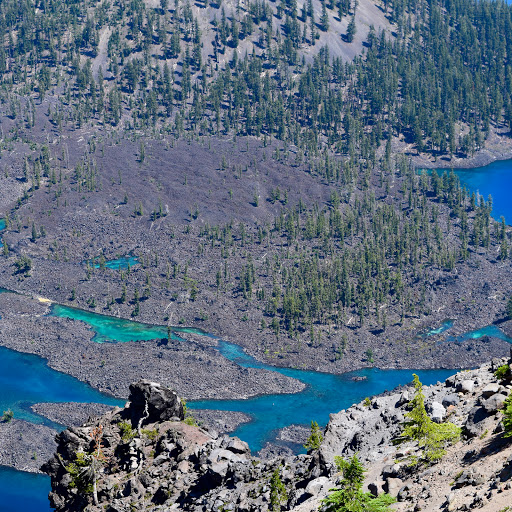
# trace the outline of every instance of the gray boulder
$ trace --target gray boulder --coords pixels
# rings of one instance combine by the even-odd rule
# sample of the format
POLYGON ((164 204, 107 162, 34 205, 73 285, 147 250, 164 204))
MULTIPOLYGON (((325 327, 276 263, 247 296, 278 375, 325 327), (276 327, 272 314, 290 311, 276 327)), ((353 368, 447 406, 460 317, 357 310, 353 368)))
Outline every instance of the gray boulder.
POLYGON ((446 415, 446 409, 439 402, 435 401, 431 403, 430 410, 430 416, 433 421, 437 423, 441 423, 444 419, 446 415))
POLYGON ((474 381, 472 380, 467 379, 461 381, 457 383, 457 391, 464 393, 472 393, 474 389, 474 381))

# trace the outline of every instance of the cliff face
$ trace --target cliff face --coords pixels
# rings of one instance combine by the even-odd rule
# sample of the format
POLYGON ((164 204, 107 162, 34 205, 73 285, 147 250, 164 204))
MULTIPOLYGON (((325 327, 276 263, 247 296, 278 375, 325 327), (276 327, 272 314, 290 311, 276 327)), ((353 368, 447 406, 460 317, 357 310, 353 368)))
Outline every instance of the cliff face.
POLYGON ((498 380, 493 371, 507 362, 504 358, 475 370, 458 373, 443 383, 423 388, 427 411, 435 422, 450 421, 463 428, 463 439, 449 449, 440 462, 431 466, 410 467, 411 456, 418 455, 418 447, 413 443, 396 446, 392 442, 399 433, 413 390, 408 388, 358 404, 331 417, 320 449, 312 454, 264 461, 252 456, 245 442, 188 424, 180 401, 175 393, 154 383, 143 381, 131 386, 130 401, 124 409, 117 409, 78 428, 71 428, 59 435, 57 454, 43 467, 52 477, 51 502, 58 512, 81 510, 119 512, 136 510, 233 511, 273 511, 272 499, 280 501, 281 510, 304 512, 318 510, 322 500, 338 482, 333 460, 335 455, 349 456, 357 452, 367 469, 366 487, 373 493, 388 492, 398 498, 395 510, 480 510, 496 512, 512 504, 512 443, 503 436, 501 407, 512 388, 510 371, 505 378, 498 380), (276 470, 287 494, 277 498, 272 478, 276 470))

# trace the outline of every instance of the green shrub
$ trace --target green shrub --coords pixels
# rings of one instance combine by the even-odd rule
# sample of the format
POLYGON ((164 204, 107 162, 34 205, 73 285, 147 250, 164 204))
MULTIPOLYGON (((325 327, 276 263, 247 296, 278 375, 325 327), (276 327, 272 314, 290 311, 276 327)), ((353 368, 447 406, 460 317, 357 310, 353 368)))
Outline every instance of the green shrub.
MULTIPOLYGON (((430 463, 437 461, 444 455, 446 447, 458 441, 461 433, 461 429, 455 425, 449 422, 440 424, 434 423, 426 413, 424 402, 424 396, 422 392, 422 385, 417 375, 413 374, 416 391, 415 395, 409 404, 412 408, 405 416, 408 420, 405 423, 401 434, 397 440, 398 443, 406 441, 417 441, 419 447, 423 450, 422 454, 422 458, 425 462, 430 463)), ((413 463, 417 462, 414 458, 413 463)))
POLYGON ((494 373, 495 377, 499 380, 503 380, 506 376, 510 369, 509 365, 507 364, 500 366, 494 373))
POLYGON ((351 459, 347 461, 338 456, 335 457, 335 463, 339 471, 343 476, 338 488, 332 489, 333 493, 323 500, 321 510, 327 512, 384 512, 390 510, 389 506, 396 501, 391 495, 385 494, 375 497, 370 493, 364 493, 362 490, 365 469, 355 454, 351 459))
POLYGON ((82 451, 78 451, 75 456, 75 460, 65 467, 71 477, 71 481, 68 487, 76 488, 80 491, 86 493, 93 493, 93 483, 89 476, 88 469, 90 465, 90 456, 82 451))
POLYGON ((319 449, 320 446, 323 440, 323 436, 320 427, 316 421, 311 421, 311 429, 310 434, 306 442, 303 446, 309 453, 315 450, 319 449))
POLYGON ((153 441, 157 438, 158 434, 158 432, 156 428, 151 430, 147 429, 142 429, 142 434, 146 436, 148 439, 153 441))
POLYGON ((134 438, 136 436, 136 432, 131 426, 129 422, 125 421, 122 421, 118 423, 118 425, 120 430, 120 434, 123 441, 127 442, 134 438))
POLYGON ((512 437, 512 391, 507 398, 504 403, 504 407, 503 412, 504 416, 503 423, 505 431, 504 437, 512 437))
POLYGON ((8 423, 13 419, 14 415, 13 411, 10 409, 6 410, 8 411, 3 411, 3 415, 2 416, 1 421, 5 423, 8 423))

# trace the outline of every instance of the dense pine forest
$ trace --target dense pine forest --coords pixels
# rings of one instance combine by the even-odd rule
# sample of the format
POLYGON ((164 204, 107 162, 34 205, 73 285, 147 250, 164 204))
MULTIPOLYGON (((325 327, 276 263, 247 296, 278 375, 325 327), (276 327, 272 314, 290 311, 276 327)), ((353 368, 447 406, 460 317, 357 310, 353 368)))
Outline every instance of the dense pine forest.
POLYGON ((512 76, 511 71, 512 31, 511 8, 504 2, 472 1, 385 1, 378 5, 381 11, 380 27, 357 27, 359 0, 326 0, 322 2, 270 1, 212 3, 162 0, 158 5, 141 1, 32 1, 18 2, 7 0, 0 7, 0 68, 3 100, 11 116, 19 120, 20 129, 32 125, 34 106, 50 93, 58 92, 58 98, 47 114, 58 129, 95 125, 133 130, 160 130, 178 135, 188 131, 198 134, 234 134, 276 138, 299 147, 299 158, 317 154, 325 147, 338 153, 361 156, 374 166, 377 147, 394 137, 413 141, 418 151, 471 154, 482 146, 491 126, 509 126, 512 121, 512 76), (327 43, 326 34, 350 44, 358 30, 367 32, 362 53, 347 61, 327 43), (347 24, 346 33, 334 33, 334 22, 347 24))
MULTIPOLYGON (((468 193, 453 173, 417 172, 409 158, 425 154, 431 159, 473 156, 493 133, 508 141, 512 120, 512 8, 503 1, 342 0, 232 1, 28 1, 0 3, 0 97, 5 118, 1 149, 20 188, 18 203, 8 214, 3 254, 10 267, 3 273, 17 285, 93 310, 173 324, 197 324, 226 335, 230 327, 210 313, 221 305, 258 341, 236 339, 263 355, 276 348, 286 363, 305 363, 295 354, 314 353, 340 370, 350 347, 358 359, 373 363, 374 348, 407 329, 411 331, 440 311, 438 290, 449 290, 449 311, 475 316, 453 285, 456 276, 467 286, 472 269, 509 268, 510 240, 507 225, 491 218, 492 199, 468 193), (214 177, 200 185, 195 170, 170 177, 157 168, 173 150, 202 155, 197 161, 214 177), (142 264, 137 268, 107 273, 104 262, 122 251, 135 252, 142 264), (84 154, 70 154, 64 141, 86 139, 84 154), (129 147, 130 163, 116 159, 117 147, 129 147), (77 273, 64 269, 69 262, 81 265, 77 273), (96 214, 81 222, 90 205, 96 214), (87 257, 99 262, 99 269, 83 261, 87 257), (60 272, 69 274, 62 284, 60 272)), ((490 317, 498 316, 509 291, 502 290, 490 317)))

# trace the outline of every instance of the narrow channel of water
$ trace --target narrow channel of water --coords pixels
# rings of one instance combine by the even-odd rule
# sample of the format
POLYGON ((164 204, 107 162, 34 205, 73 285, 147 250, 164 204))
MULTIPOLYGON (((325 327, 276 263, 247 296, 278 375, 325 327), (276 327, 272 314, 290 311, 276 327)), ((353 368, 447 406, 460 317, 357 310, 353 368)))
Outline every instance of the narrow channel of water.
POLYGON ((275 431, 291 424, 309 425, 313 419, 321 425, 325 425, 329 419, 329 414, 345 409, 367 397, 392 389, 401 384, 406 384, 412 380, 412 373, 417 373, 424 384, 428 385, 445 380, 454 370, 393 370, 365 369, 339 375, 295 369, 274 367, 260 362, 245 353, 239 346, 219 340, 219 351, 228 359, 244 367, 272 370, 304 382, 308 386, 303 392, 294 394, 265 395, 245 400, 211 400, 195 401, 190 403, 191 408, 217 409, 243 412, 251 416, 252 421, 240 426, 233 434, 248 442, 253 451, 258 451, 275 436, 275 431), (353 377, 364 377, 364 380, 353 381, 353 377))

